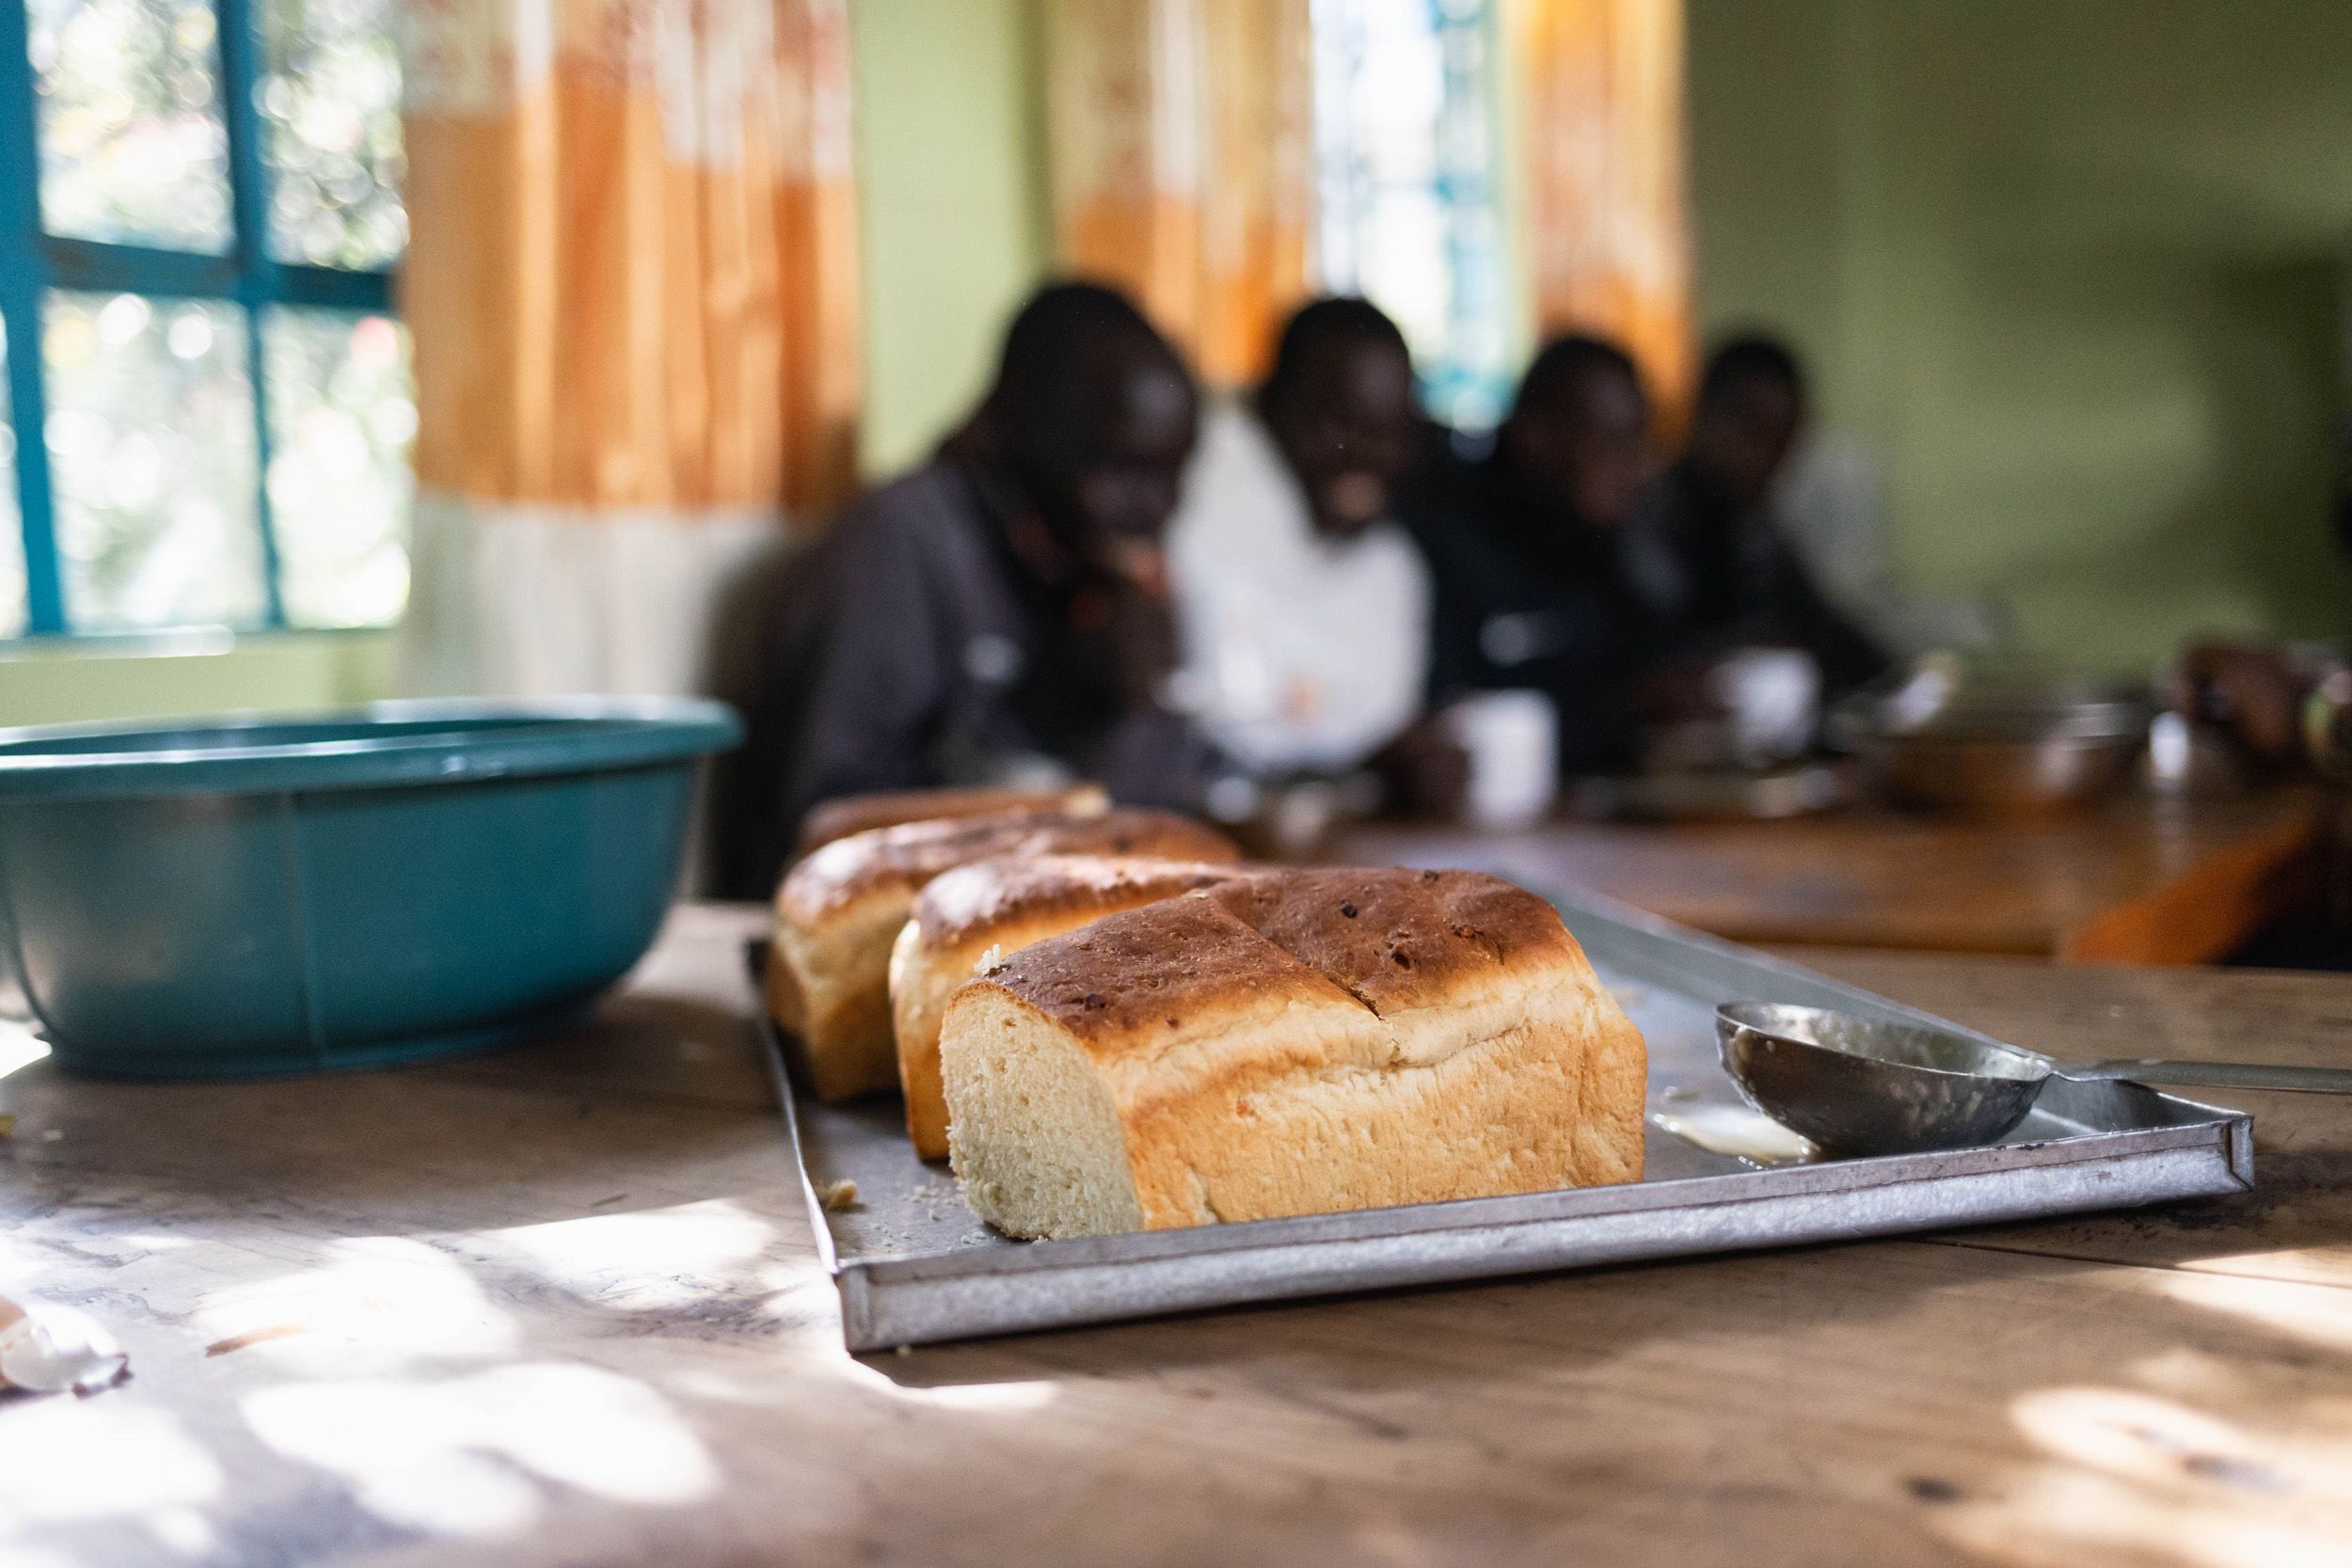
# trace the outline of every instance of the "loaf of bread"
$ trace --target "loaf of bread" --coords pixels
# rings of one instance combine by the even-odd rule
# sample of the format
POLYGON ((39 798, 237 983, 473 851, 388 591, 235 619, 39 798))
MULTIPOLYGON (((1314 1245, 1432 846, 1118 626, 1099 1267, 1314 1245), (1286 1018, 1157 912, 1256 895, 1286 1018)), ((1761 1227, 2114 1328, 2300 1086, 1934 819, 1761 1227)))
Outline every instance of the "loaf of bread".
POLYGON ((942 1024, 941 1051, 955 1170, 967 1201, 991 1224, 1019 1237, 1070 1237, 1630 1181, 1643 1172, 1645 1044, 1548 903, 1493 878, 1460 872, 1318 870, 1257 875, 1110 916, 1010 955, 954 993, 942 1024))
POLYGON ((1231 863, 1240 857, 1229 839, 1199 822, 1161 811, 1116 810, 1091 817, 1025 811, 870 830, 826 845, 793 867, 779 889, 767 979, 771 1013, 796 1039, 794 1069, 821 1098, 838 1099, 894 1086, 898 1079, 886 978, 892 946, 918 892, 936 876, 963 863, 993 856, 1076 852, 1231 863))
POLYGON ((1232 865, 1089 854, 999 857, 961 866, 933 879, 917 896, 890 957, 889 984, 900 1085, 904 1094, 910 1135, 922 1159, 945 1159, 948 1155, 947 1113, 939 1072, 939 1028, 949 996, 986 961, 1110 914, 1229 879, 1237 873, 1232 865))
POLYGON ((987 787, 940 788, 871 793, 839 797, 816 804, 803 820, 794 851, 798 858, 835 840, 874 829, 921 821, 998 815, 1009 811, 1052 811, 1076 816, 1099 816, 1110 809, 1109 799, 1099 784, 1084 782, 1046 788, 987 787))

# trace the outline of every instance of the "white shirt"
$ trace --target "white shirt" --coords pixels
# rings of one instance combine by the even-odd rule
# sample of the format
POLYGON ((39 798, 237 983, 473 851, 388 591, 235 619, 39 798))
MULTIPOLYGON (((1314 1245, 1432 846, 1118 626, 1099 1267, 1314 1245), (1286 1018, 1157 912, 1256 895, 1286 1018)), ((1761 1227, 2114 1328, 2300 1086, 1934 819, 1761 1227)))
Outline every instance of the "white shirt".
POLYGON ((1222 402, 1209 407, 1169 534, 1169 561, 1184 642, 1184 667, 1177 683, 1207 736, 1245 768, 1263 772, 1343 769, 1364 762, 1407 725, 1422 707, 1432 591, 1422 555, 1401 525, 1384 518, 1347 540, 1328 540, 1315 531, 1306 493, 1254 411, 1222 402))

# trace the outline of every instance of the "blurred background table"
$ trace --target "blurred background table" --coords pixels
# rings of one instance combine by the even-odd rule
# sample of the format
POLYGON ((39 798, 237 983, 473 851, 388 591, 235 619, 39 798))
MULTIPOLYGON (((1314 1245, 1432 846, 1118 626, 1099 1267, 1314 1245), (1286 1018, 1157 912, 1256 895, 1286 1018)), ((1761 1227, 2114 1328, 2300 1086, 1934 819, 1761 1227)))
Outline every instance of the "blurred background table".
POLYGON ((1321 858, 1347 863, 1455 866, 1486 870, 1540 888, 1582 887, 1729 940, 2043 957, 2074 960, 2183 964, 2221 960, 2277 920, 2312 905, 2320 894, 2334 814, 2328 793, 2307 785, 2278 785, 2209 800, 2129 794, 2082 815, 2042 822, 1994 824, 1936 819, 1866 806, 1819 816, 1763 822, 1647 824, 1557 821, 1502 833, 1449 825, 1380 823, 1346 830, 1321 858))

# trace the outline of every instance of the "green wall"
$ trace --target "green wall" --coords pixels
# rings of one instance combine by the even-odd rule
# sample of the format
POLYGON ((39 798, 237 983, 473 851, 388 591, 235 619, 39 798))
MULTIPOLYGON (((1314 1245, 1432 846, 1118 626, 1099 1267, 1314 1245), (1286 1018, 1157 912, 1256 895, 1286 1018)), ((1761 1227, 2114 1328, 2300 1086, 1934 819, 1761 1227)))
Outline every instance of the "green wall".
POLYGON ((1921 588, 1987 593, 2009 605, 2028 645, 2080 667, 2143 670, 2198 629, 2352 635, 2352 579, 2328 547, 2324 518, 2329 423, 2344 406, 2341 300, 2352 224, 2352 4, 2327 0, 1690 0, 1693 188, 1702 314, 1710 328, 1759 322, 1784 326, 1817 362, 1828 420, 1867 436, 1885 468, 1898 553, 1921 588))
POLYGON ((1039 18, 1028 0, 851 0, 855 67, 853 109, 866 300, 865 325, 866 391, 860 456, 869 474, 890 470, 921 454, 966 410, 985 383, 1004 320, 1043 272, 1049 247, 1042 156, 1042 87, 1039 71, 1039 18))
POLYGON ((390 689, 392 637, 389 633, 279 634, 233 640, 223 634, 199 634, 168 641, 25 644, 0 660, 0 726, 116 719, 129 720, 239 709, 291 710, 345 705, 379 698, 390 689))

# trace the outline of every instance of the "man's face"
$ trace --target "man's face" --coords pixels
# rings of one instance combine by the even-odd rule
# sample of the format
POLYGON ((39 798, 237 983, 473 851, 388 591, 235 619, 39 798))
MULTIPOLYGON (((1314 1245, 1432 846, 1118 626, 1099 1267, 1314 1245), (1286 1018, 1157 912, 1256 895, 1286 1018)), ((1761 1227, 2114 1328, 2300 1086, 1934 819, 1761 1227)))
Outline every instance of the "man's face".
POLYGON ((1198 404, 1190 380, 1166 354, 1120 340, 1085 355, 1040 419, 1050 427, 1015 434, 1050 524, 1067 542, 1103 565, 1115 565, 1136 551, 1157 546, 1177 503, 1182 475, 1197 437, 1198 404))
POLYGON ((1099 445, 1086 454, 1073 478, 1072 491, 1077 510, 1089 534, 1120 544, 1157 543, 1177 505, 1183 471, 1195 445, 1198 422, 1197 400, 1189 382, 1172 367, 1153 364, 1136 368, 1111 387, 1099 445))
POLYGON ((1269 429, 1306 492, 1315 528, 1327 538, 1350 538, 1389 512, 1391 490, 1414 460, 1417 409, 1409 357, 1396 345, 1373 341, 1330 339, 1311 350, 1277 406, 1267 409, 1269 429))
POLYGON ((1802 408, 1794 389, 1779 380, 1752 375, 1700 408, 1690 441, 1690 459, 1704 481, 1725 499, 1744 508, 1761 500, 1785 464, 1802 426, 1802 408))
POLYGON ((1516 412, 1502 435, 1511 460, 1589 526, 1613 530, 1628 521, 1654 470, 1646 404, 1638 385, 1623 373, 1594 371, 1552 400, 1549 407, 1516 412))

